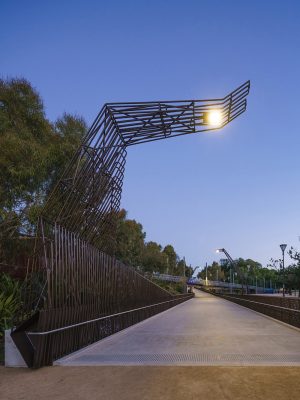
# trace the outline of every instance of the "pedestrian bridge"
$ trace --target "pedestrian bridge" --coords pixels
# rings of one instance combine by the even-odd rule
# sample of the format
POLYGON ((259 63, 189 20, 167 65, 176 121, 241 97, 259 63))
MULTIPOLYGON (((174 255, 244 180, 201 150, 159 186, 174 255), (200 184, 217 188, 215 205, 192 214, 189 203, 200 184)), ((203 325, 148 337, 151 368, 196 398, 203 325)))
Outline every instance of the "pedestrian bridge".
POLYGON ((219 281, 196 279, 198 280, 192 280, 188 281, 188 284, 195 285, 206 288, 213 288, 228 291, 239 291, 243 293, 254 293, 258 294, 265 293, 273 293, 274 289, 273 288, 269 288, 263 287, 256 285, 252 285, 244 283, 244 284, 219 281))
POLYGON ((52 364, 54 360, 166 310, 191 298, 189 294, 175 296, 140 275, 136 269, 115 259, 117 232, 120 216, 121 195, 128 147, 138 144, 222 128, 246 111, 247 99, 250 89, 250 80, 223 97, 217 99, 116 103, 108 103, 103 106, 62 175, 53 188, 40 212, 36 227, 34 244, 27 265, 27 273, 20 310, 14 318, 12 338, 28 366, 36 368, 52 364), (219 124, 212 123, 211 116, 217 112, 219 124))
POLYGON ((181 304, 91 345, 77 352, 55 361, 56 365, 72 366, 95 365, 239 365, 293 365, 300 366, 300 329, 292 327, 219 297, 194 289, 195 297, 181 304))

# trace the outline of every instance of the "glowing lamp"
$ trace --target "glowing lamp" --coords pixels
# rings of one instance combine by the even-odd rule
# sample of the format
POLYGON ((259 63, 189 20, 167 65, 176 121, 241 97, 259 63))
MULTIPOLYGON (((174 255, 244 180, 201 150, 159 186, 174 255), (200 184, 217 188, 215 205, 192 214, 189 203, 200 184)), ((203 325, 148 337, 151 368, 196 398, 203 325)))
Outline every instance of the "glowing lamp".
POLYGON ((222 114, 220 110, 212 110, 208 112, 205 112, 203 115, 203 121, 205 124, 217 127, 222 125, 222 114))

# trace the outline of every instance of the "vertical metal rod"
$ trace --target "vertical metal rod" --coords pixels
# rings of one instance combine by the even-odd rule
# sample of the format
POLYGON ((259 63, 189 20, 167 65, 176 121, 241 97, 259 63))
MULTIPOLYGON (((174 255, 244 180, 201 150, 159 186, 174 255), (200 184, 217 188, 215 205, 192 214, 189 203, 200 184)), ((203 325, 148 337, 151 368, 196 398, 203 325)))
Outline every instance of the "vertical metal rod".
POLYGON ((285 297, 285 265, 284 254, 284 250, 282 250, 283 260, 283 297, 285 297))

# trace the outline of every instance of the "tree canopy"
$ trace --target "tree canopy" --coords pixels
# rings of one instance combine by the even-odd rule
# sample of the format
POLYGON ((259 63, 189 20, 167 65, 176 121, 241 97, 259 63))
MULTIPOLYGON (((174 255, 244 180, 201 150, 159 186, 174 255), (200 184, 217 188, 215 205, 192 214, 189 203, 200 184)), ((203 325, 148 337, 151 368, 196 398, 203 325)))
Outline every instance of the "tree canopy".
MULTIPOLYGON (((25 79, 0 79, 0 232, 0 263, 13 264, 19 264, 21 255, 23 263, 30 251, 32 240, 26 240, 35 235, 35 224, 40 211, 44 204, 48 195, 72 157, 87 130, 87 125, 82 117, 65 113, 54 121, 50 121, 46 116, 43 102, 37 90, 25 79)), ((145 271, 153 271, 174 274, 182 274, 184 261, 177 255, 173 246, 169 244, 163 248, 154 241, 145 242, 146 235, 141 224, 134 220, 126 219, 126 210, 121 210, 118 217, 117 238, 117 245, 114 255, 125 263, 145 271)), ((191 271, 187 268, 187 275, 191 271)))
MULTIPOLYGON (((10 241, 19 237, 34 234, 34 226, 39 210, 43 205, 49 192, 66 166, 80 142, 87 129, 85 121, 77 116, 65 114, 52 123, 46 118, 44 106, 41 97, 28 81, 24 79, 0 79, 0 219, 0 262, 13 262, 13 247, 10 241)), ((18 243, 16 247, 20 251, 18 243)))

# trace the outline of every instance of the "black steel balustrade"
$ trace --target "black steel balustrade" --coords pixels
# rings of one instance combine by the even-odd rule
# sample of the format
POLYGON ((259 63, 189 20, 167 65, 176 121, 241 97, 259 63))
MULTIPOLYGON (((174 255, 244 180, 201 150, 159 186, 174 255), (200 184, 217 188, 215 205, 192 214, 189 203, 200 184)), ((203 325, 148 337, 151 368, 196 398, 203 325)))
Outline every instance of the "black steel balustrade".
POLYGON ((16 319, 12 336, 28 365, 35 367, 51 364, 53 360, 127 327, 190 298, 191 294, 174 296, 140 275, 131 268, 114 259, 116 230, 118 219, 126 157, 128 146, 198 132, 220 129, 236 118, 246 110, 246 97, 251 89, 248 81, 222 99, 178 101, 165 101, 134 103, 109 103, 103 107, 53 191, 49 196, 38 222, 34 253, 29 263, 24 295, 23 308, 16 319), (219 125, 214 126, 208 117, 212 111, 219 112, 219 125))
POLYGON ((265 295, 266 296, 260 295, 261 296, 253 295, 245 295, 227 294, 214 292, 201 288, 201 290, 243 306, 266 315, 286 323, 294 326, 300 329, 300 299, 296 299, 277 297, 265 295))
POLYGON ((224 298, 240 305, 244 306, 253 310, 269 316, 296 327, 300 328, 300 310, 284 307, 277 305, 271 304, 263 299, 256 299, 254 295, 250 300, 242 296, 230 295, 223 295, 224 298))

